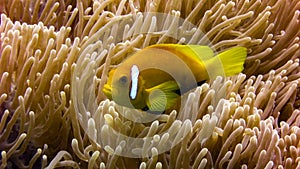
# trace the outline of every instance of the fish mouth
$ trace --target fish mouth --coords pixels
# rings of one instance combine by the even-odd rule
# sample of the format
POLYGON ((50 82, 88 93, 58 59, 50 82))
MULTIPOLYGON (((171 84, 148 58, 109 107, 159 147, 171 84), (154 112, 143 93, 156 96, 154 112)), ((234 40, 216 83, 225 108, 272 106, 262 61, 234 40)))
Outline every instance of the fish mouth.
POLYGON ((112 98, 112 87, 110 85, 106 84, 103 86, 103 92, 106 96, 107 98, 111 100, 112 98))

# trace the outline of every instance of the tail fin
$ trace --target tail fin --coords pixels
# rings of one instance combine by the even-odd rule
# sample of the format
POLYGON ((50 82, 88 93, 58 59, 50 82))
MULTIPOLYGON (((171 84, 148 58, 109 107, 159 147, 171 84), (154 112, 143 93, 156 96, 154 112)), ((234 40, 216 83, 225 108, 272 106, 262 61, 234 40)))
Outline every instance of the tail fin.
POLYGON ((243 65, 245 61, 247 54, 247 48, 243 47, 234 47, 221 53, 216 56, 216 60, 218 58, 222 62, 224 71, 226 76, 232 76, 242 72, 244 68, 243 65))

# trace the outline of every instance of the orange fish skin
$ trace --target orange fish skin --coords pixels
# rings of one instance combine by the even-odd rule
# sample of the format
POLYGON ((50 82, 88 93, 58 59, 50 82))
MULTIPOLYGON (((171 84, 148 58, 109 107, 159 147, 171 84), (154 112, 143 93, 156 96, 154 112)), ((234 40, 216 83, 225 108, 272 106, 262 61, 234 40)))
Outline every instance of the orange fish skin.
POLYGON ((223 76, 231 76, 241 72, 243 70, 243 66, 247 53, 247 49, 243 47, 234 47, 215 56, 211 48, 207 46, 191 45, 163 44, 158 44, 147 47, 137 52, 128 58, 115 69, 111 70, 109 73, 108 80, 103 89, 104 94, 110 99, 115 101, 117 104, 131 108, 155 111, 160 111, 169 110, 176 107, 181 95, 194 88, 198 85, 197 82, 203 82, 220 75, 223 76), (133 79, 133 66, 138 70, 138 77, 133 79))

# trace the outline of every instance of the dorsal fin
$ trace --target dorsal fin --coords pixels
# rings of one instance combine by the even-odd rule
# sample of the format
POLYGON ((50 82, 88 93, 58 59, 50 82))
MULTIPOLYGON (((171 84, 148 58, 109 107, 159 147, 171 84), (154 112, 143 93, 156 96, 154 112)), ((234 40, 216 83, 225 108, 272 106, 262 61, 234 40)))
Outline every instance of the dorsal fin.
POLYGON ((209 46, 193 45, 189 45, 171 44, 155 44, 157 45, 148 46, 151 48, 155 48, 164 49, 175 53, 181 53, 182 55, 190 57, 198 61, 202 61, 210 59, 214 56, 214 52, 213 51, 209 46))

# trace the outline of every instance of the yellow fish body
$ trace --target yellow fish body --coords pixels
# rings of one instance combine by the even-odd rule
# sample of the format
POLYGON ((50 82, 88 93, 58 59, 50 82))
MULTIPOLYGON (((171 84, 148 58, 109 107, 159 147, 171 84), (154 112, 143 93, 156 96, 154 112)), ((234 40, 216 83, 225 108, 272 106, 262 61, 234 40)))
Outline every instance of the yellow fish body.
POLYGON ((137 52, 128 58, 115 69, 112 69, 109 73, 107 82, 104 86, 103 91, 108 98, 115 101, 117 104, 131 108, 146 110, 153 112, 162 112, 171 108, 174 107, 181 94, 183 94, 204 82, 217 76, 230 76, 238 74, 243 70, 243 66, 247 53, 247 49, 243 47, 234 47, 215 56, 213 51, 209 46, 189 45, 167 44, 157 44, 145 48, 137 52))

